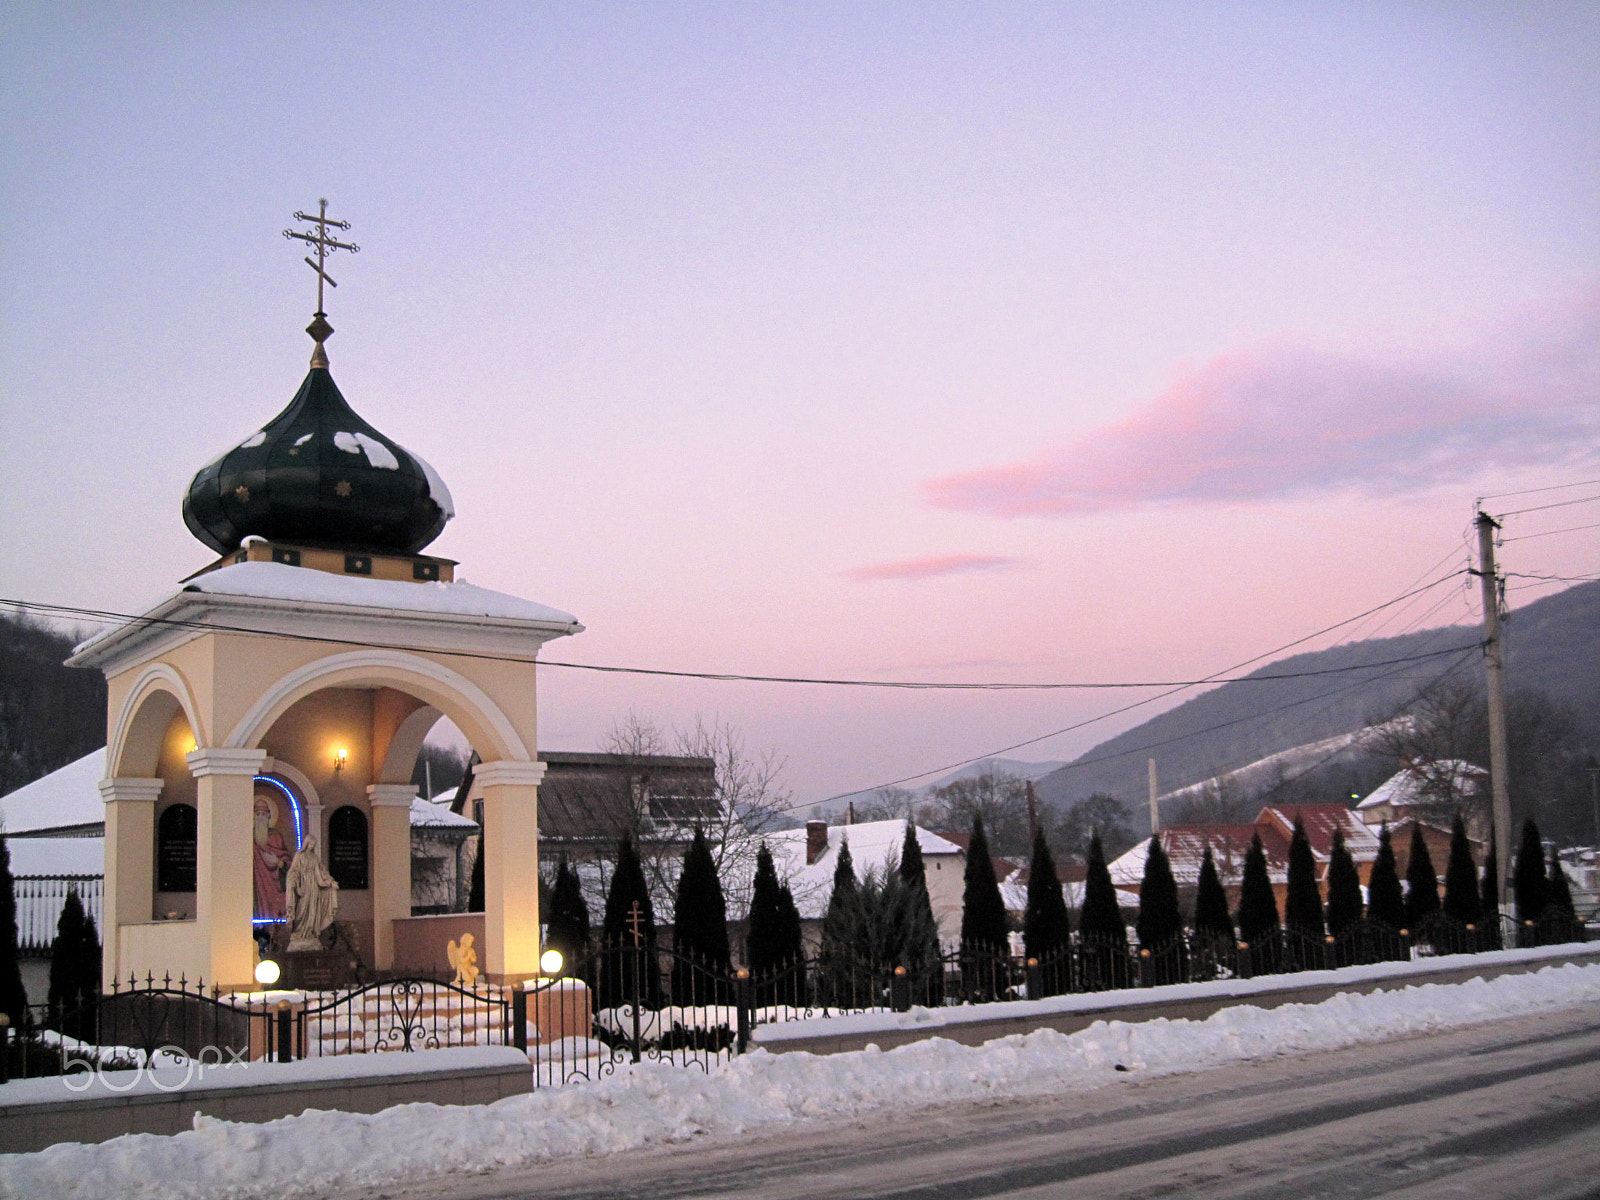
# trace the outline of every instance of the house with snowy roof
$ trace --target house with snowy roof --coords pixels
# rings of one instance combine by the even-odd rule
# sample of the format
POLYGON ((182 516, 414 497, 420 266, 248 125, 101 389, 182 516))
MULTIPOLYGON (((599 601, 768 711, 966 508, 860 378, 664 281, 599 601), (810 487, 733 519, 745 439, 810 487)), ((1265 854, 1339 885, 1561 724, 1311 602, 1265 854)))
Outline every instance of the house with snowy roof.
MULTIPOLYGON (((1335 830, 1342 832, 1363 886, 1367 883, 1378 848, 1378 836, 1349 808, 1337 803, 1263 807, 1253 823, 1170 825, 1158 834, 1180 890, 1190 892, 1197 886, 1201 862, 1208 846, 1231 905, 1237 905, 1245 858, 1254 838, 1260 836, 1265 853, 1269 877, 1281 908, 1287 894, 1288 850, 1297 816, 1304 824, 1317 868, 1317 880, 1325 900, 1327 892, 1327 872, 1335 830)), ((1114 887, 1136 901, 1140 891, 1150 842, 1144 839, 1109 865, 1114 887)))
POLYGON ((1375 827, 1387 822, 1393 832, 1401 822, 1411 818, 1447 830, 1456 812, 1461 813, 1474 840, 1482 842, 1490 836, 1489 779, 1487 770, 1459 758, 1409 762, 1356 805, 1356 811, 1365 823, 1375 827))

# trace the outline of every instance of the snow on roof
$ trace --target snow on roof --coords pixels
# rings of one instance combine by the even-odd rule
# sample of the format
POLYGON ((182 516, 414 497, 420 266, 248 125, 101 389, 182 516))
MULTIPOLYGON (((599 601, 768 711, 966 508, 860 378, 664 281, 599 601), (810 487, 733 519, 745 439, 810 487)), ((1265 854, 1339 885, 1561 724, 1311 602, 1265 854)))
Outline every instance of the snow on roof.
POLYGON ((563 611, 463 581, 409 582, 343 575, 271 562, 243 562, 196 577, 183 586, 182 591, 209 594, 355 606, 443 614, 534 621, 559 624, 576 624, 576 618, 563 611))
MULTIPOLYGON (((313 605, 330 605, 371 610, 529 622, 559 626, 569 634, 583 630, 573 614, 459 580, 452 582, 408 582, 344 575, 272 562, 246 561, 197 576, 139 611, 147 616, 165 609, 181 607, 185 597, 197 595, 264 600, 313 605)), ((74 648, 74 656, 112 639, 134 622, 126 622, 108 628, 74 648)))
MULTIPOLYGON (((1210 846, 1219 876, 1225 885, 1238 883, 1242 878, 1244 858, 1255 835, 1261 833, 1267 857, 1269 878, 1276 882, 1286 882, 1288 839, 1271 826, 1261 827, 1251 824, 1168 825, 1160 831, 1161 843, 1170 860, 1174 878, 1180 887, 1196 885, 1205 848, 1210 846)), ((1142 883, 1149 842, 1147 837, 1109 865, 1113 884, 1120 888, 1138 889, 1142 883)))
POLYGON ((1431 763, 1408 765, 1382 784, 1356 806, 1357 810, 1367 810, 1386 804, 1399 808, 1426 801, 1430 785, 1457 795, 1474 795, 1487 780, 1487 772, 1472 763, 1457 759, 1442 759, 1431 763))
POLYGON ((1286 806, 1268 806, 1259 814, 1257 824, 1269 820, 1278 825, 1282 831, 1292 834, 1294 822, 1297 816, 1303 824, 1315 858, 1322 862, 1331 856, 1333 834, 1337 829, 1343 832, 1346 846, 1354 860, 1358 862, 1375 859, 1379 845, 1378 836, 1348 806, 1335 803, 1286 806))
POLYGON ((42 838, 19 838, 8 840, 11 873, 14 877, 35 876, 102 876, 104 872, 104 837, 70 837, 42 838))
POLYGON ((104 825, 104 803, 96 785, 105 775, 105 749, 101 748, 0 798, 0 829, 9 836, 36 831, 104 825))
MULTIPOLYGON (((848 840, 854 872, 859 880, 872 870, 881 871, 888 862, 897 860, 904 840, 905 824, 904 820, 884 820, 844 826, 828 826, 828 847, 811 865, 806 863, 808 833, 805 828, 777 831, 765 837, 779 878, 789 884, 802 919, 820 919, 826 912, 840 848, 848 840)), ((961 855, 960 847, 939 835, 916 826, 918 844, 924 855, 961 855)))
POLYGON ((410 807, 410 827, 415 828, 423 827, 434 828, 453 828, 477 831, 478 824, 466 816, 452 812, 449 805, 457 789, 452 789, 436 800, 430 801, 419 796, 413 798, 410 807))

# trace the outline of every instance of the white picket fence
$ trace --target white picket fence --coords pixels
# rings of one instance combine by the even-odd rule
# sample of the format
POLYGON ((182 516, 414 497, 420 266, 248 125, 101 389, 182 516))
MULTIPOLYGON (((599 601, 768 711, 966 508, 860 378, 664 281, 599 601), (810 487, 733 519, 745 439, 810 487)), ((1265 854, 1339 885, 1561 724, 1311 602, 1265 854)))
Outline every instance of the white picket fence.
POLYGON ((102 929, 103 876, 16 876, 13 881, 13 891, 16 901, 19 953, 27 955, 48 953, 56 935, 57 925, 70 888, 75 889, 88 914, 94 919, 97 930, 102 929))

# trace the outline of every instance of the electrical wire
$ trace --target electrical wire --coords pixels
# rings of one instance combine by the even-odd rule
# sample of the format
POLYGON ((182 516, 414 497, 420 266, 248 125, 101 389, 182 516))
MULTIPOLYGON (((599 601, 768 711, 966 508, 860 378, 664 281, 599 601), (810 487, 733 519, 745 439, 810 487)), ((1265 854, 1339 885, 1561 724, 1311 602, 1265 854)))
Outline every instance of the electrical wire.
POLYGON ((1600 485, 1600 479, 1590 480, 1542 487, 1489 495, 1479 497, 1479 501, 1504 498, 1515 496, 1534 494, 1579 487, 1600 485))
MULTIPOLYGON (((1258 682, 1346 673, 1356 667, 1225 678, 1223 672, 1200 679, 1168 681, 1072 682, 1021 683, 872 680, 787 676, 769 676, 724 672, 679 671, 653 668, 567 662, 461 650, 438 650, 429 652, 454 657, 604 673, 716 681, 916 690, 985 691, 1134 690, 1154 687, 1182 689, 1213 683, 1258 682)), ((103 621, 119 620, 132 625, 233 633, 246 636, 367 648, 393 648, 390 643, 278 631, 267 631, 209 621, 162 618, 6 599, 0 603, 103 621)), ((1231 670, 1249 665, 1440 585, 1458 573, 1453 573, 1356 616, 1251 659, 1231 670)), ((1395 663, 1417 661, 1414 655, 1395 660, 1395 663)))
POLYGON ((1510 517, 1528 513, 1589 503, 1600 501, 1600 495, 1593 496, 1529 507, 1498 514, 1498 519, 1503 520, 1510 517))
POLYGON ((1600 529, 1600 523, 1590 524, 1510 537, 1498 539, 1499 544, 1503 545, 1514 542, 1585 530, 1600 529))

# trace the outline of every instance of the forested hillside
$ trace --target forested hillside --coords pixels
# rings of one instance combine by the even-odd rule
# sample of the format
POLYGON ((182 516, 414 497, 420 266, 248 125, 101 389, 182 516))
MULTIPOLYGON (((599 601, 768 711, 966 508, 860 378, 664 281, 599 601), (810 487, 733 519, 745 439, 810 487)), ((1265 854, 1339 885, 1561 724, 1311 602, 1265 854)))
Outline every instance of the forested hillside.
POLYGON ((77 638, 17 614, 0 614, 0 794, 5 794, 102 746, 105 740, 106 684, 99 670, 68 669, 62 665, 77 638))
MULTIPOLYGON (((1251 678, 1357 667, 1346 673, 1225 684, 1101 744, 1035 784, 1040 798, 1055 805, 1070 804, 1095 792, 1107 792, 1138 806, 1147 792, 1146 758, 1156 757, 1163 792, 1212 777, 1289 748, 1344 733, 1397 714, 1431 682, 1449 670, 1452 679, 1481 679, 1481 656, 1470 652, 1481 636, 1475 627, 1454 626, 1393 638, 1365 641, 1283 659, 1251 673, 1251 678), (1403 663, 1393 661, 1455 648, 1470 651, 1403 663)), ((1508 686, 1514 690, 1538 692, 1571 711, 1577 742, 1600 753, 1600 584, 1592 582, 1543 598, 1514 613, 1508 625, 1508 686)))

